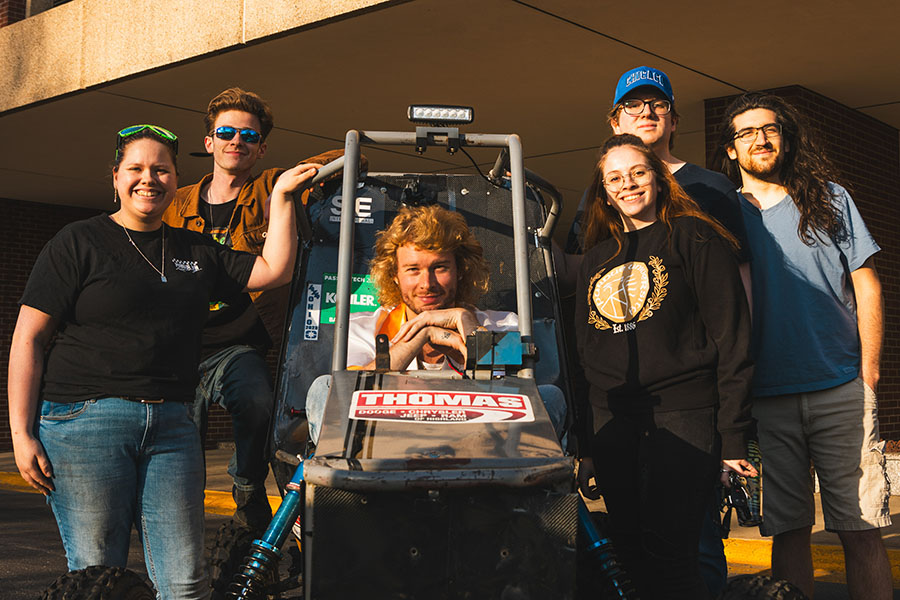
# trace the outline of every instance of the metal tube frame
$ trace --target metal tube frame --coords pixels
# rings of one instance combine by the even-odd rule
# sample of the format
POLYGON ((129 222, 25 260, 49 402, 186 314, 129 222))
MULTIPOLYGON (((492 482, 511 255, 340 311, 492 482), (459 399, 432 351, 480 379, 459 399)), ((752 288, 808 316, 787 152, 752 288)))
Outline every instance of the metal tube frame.
MULTIPOLYGON (((363 132, 349 129, 345 138, 344 165, 336 295, 336 308, 332 372, 346 369, 348 343, 352 266, 354 239, 355 210, 360 144, 417 146, 417 134, 413 132, 363 132)), ((468 134, 458 133, 458 141, 461 146, 508 148, 510 157, 517 311, 521 338, 524 346, 533 344, 533 330, 525 210, 525 173, 522 143, 517 134, 468 134)), ((427 146, 448 146, 451 138, 442 127, 443 131, 427 132, 427 146)), ((518 377, 534 379, 533 357, 525 356, 518 377)))

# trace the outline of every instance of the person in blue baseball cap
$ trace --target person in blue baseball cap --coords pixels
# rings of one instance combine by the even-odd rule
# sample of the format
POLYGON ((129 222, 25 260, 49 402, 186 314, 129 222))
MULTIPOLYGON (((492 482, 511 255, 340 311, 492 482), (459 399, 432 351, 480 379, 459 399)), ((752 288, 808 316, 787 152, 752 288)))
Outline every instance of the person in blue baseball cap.
POLYGON ((662 71, 650 67, 642 66, 627 71, 620 77, 615 90, 613 107, 608 115, 609 123, 616 134, 627 133, 639 136, 669 168, 673 173, 686 164, 683 160, 674 157, 671 153, 674 143, 674 135, 678 120, 674 95, 668 76, 662 71))
MULTIPOLYGON (((679 184, 703 210, 718 221, 736 237, 740 245, 739 255, 743 282, 749 286, 749 257, 743 220, 733 184, 723 175, 685 161, 673 155, 674 137, 679 119, 672 85, 666 73, 653 67, 642 66, 630 69, 622 74, 615 88, 612 107, 606 116, 614 134, 635 134, 662 160, 679 184)), ((583 197, 568 237, 565 252, 570 255, 582 253, 582 215, 591 199, 583 197)), ((567 267, 567 273, 578 269, 567 267)))
MULTIPOLYGON (((671 83, 666 73, 656 68, 641 66, 629 70, 621 75, 615 89, 613 106, 608 114, 610 126, 616 134, 629 133, 640 137, 666 165, 679 184, 705 213, 713 217, 734 235, 740 244, 739 257, 741 275, 750 301, 749 253, 743 219, 733 183, 723 175, 679 159, 672 154, 675 133, 679 118, 675 103, 675 97, 671 83)), ((724 586, 727 579, 727 566, 718 526, 718 492, 716 492, 701 530, 699 557, 701 575, 714 598, 724 586)))

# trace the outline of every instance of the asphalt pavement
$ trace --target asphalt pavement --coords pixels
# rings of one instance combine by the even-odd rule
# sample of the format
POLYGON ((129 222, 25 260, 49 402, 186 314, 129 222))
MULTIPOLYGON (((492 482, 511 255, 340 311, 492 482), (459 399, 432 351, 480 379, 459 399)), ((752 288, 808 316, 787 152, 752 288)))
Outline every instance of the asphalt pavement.
MULTIPOLYGON (((65 556, 53 516, 43 497, 26 486, 17 473, 11 453, 0 453, 0 585, 3 600, 34 600, 55 579, 66 571, 65 556)), ((817 498, 818 524, 813 533, 816 586, 815 600, 835 600, 847 598, 842 553, 837 536, 822 529, 821 509, 817 498)), ((223 448, 207 451, 207 514, 206 535, 208 543, 220 525, 227 520, 234 508, 230 498, 231 481, 226 471, 231 449, 223 448)), ((735 521, 730 539, 725 542, 730 574, 769 573, 770 540, 760 537, 756 528, 740 528, 735 521)), ((892 496, 891 511, 895 524, 883 530, 883 537, 891 560, 896 600, 900 600, 900 496, 892 496)), ((134 533, 128 567, 146 576, 141 548, 134 533)), ((280 500, 274 478, 270 475, 267 488, 274 508, 280 500)))

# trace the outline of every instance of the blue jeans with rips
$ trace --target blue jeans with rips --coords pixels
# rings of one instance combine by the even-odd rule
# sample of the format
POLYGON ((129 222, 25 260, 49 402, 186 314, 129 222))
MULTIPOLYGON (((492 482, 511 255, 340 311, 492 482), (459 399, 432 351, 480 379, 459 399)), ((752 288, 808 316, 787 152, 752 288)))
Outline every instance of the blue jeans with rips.
POLYGON ((228 466, 228 472, 232 477, 237 488, 247 492, 264 487, 268 471, 267 451, 269 438, 269 428, 274 406, 274 400, 268 368, 264 359, 255 348, 248 346, 231 346, 207 358, 199 366, 200 381, 197 388, 193 410, 193 418, 204 439, 207 428, 208 407, 213 403, 219 404, 231 414, 235 451, 228 466))
POLYGON ((210 595, 203 556, 204 516, 204 466, 200 439, 185 403, 144 404, 113 397, 73 403, 42 402, 38 434, 53 467, 55 489, 47 498, 57 520, 70 571, 94 565, 126 566, 132 525, 136 527, 143 546, 146 566, 160 600, 205 600, 210 595))

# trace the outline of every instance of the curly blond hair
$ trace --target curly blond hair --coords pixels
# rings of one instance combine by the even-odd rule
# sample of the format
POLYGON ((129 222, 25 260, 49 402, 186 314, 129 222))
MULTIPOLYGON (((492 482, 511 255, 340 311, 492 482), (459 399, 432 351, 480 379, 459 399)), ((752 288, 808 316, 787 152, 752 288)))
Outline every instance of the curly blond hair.
POLYGON ((416 249, 439 253, 451 252, 455 255, 457 270, 457 286, 456 303, 474 306, 480 297, 487 292, 489 284, 489 270, 481 245, 469 229, 463 216, 435 205, 401 208, 391 225, 376 235, 375 255, 370 264, 371 277, 379 291, 379 301, 382 306, 389 307, 396 306, 403 300, 397 281, 397 249, 411 243, 416 249))

